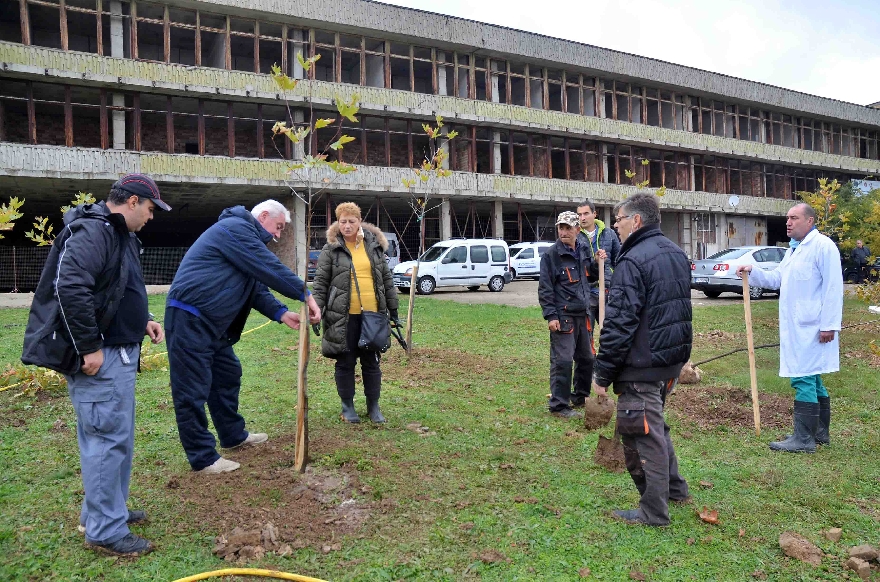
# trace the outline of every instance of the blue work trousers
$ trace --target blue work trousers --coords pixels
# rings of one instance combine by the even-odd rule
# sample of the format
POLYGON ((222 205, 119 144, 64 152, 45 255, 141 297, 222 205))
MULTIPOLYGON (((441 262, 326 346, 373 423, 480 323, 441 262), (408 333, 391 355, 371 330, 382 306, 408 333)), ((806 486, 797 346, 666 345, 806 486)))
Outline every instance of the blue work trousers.
POLYGON ((216 440, 208 428, 208 421, 205 409, 206 403, 222 447, 227 448, 241 444, 248 436, 243 418, 238 412, 242 370, 240 362, 227 338, 216 339, 200 318, 184 310, 172 307, 167 309, 165 321, 172 394, 180 440, 192 469, 200 470, 214 463, 220 456, 216 450, 216 440))
POLYGON ((134 446, 135 387, 140 345, 109 346, 102 349, 104 362, 95 376, 79 373, 67 377, 68 391, 77 416, 77 438, 79 447, 84 497, 79 522, 86 527, 86 540, 93 544, 111 544, 129 534, 127 505, 134 446))

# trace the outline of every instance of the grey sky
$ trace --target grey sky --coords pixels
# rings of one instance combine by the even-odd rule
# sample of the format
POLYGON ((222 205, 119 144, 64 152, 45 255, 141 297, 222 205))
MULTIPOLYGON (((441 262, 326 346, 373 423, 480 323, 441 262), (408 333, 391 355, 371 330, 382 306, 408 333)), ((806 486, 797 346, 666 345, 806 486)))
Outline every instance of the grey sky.
POLYGON ((675 0, 552 0, 548 1, 498 0, 446 0, 442 2, 423 0, 384 0, 390 3, 510 27, 641 55, 863 105, 880 101, 880 4, 880 0, 861 0, 820 2, 813 0, 741 0, 737 1, 675 0))

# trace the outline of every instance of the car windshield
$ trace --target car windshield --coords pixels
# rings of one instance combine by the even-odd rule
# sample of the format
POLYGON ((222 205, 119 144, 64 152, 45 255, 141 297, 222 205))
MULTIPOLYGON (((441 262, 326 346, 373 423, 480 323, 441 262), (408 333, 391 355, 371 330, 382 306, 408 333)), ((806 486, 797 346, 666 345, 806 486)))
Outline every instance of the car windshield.
POLYGON ((525 247, 520 247, 518 248, 511 248, 510 251, 510 256, 511 258, 515 258, 525 247))
POLYGON ((433 246, 421 256, 420 261, 425 262, 432 262, 438 260, 439 258, 449 247, 441 246, 433 246))
POLYGON ((717 253, 707 258, 707 260, 719 260, 721 259, 730 260, 739 258, 746 254, 750 249, 736 248, 734 249, 728 249, 717 253))

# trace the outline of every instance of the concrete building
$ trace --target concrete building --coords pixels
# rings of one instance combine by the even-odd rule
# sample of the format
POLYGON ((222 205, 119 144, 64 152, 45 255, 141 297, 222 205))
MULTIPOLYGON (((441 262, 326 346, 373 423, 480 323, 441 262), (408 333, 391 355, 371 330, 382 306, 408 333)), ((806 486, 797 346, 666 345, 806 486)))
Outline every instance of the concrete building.
MULTIPOLYGON (((285 181, 288 161, 302 154, 269 131, 276 121, 308 122, 310 93, 317 118, 334 115, 333 98, 360 96, 359 123, 347 123, 345 131, 355 139, 339 156, 359 169, 336 180, 314 208, 311 223, 318 234, 331 219, 336 202, 358 201, 370 221, 399 236, 404 258, 416 254, 420 233, 407 202, 411 194, 402 182, 428 150, 421 124, 441 114, 459 136, 451 142, 449 163, 454 175, 435 187, 439 206, 430 213, 425 226, 426 243, 453 236, 499 236, 509 241, 552 239, 554 216, 589 196, 609 221, 612 205, 634 191, 633 182, 648 180, 651 188, 664 187, 662 227, 694 259, 731 245, 773 243, 785 239, 783 216, 801 191, 815 189, 818 178, 856 179, 880 173, 880 110, 596 47, 457 18, 359 0, 175 0, 163 3, 113 0, 0 0, 0 193, 26 198, 26 216, 0 246, 1 272, 6 272, 14 244, 19 265, 29 243, 22 236, 34 215, 51 215, 80 189, 103 197, 113 179, 126 172, 139 171, 154 175, 175 211, 151 224, 142 235, 149 253, 164 253, 154 283, 173 275, 176 258, 227 206, 275 197, 290 206, 299 237, 277 250, 292 264, 305 258, 305 211, 285 181), (269 73, 274 63, 294 78, 304 77, 296 56, 322 55, 316 67, 289 97, 290 110, 269 73)), ((324 149, 330 134, 321 129, 307 147, 324 149)))

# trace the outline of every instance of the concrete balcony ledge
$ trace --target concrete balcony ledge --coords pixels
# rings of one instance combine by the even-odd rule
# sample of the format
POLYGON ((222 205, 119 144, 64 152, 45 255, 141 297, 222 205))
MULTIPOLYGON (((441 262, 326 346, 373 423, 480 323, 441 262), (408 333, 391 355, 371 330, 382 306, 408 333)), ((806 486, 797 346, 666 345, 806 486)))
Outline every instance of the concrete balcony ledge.
MULTIPOLYGON (((429 181, 427 185, 409 189, 403 185, 403 179, 413 177, 412 169, 359 166, 356 172, 339 176, 326 172, 315 172, 307 179, 289 174, 287 161, 108 150, 0 143, 0 184, 3 177, 28 178, 58 178, 76 180, 115 180, 125 173, 142 172, 150 175, 159 182, 170 184, 210 184, 284 187, 289 184, 297 188, 307 187, 309 182, 315 190, 326 186, 325 178, 330 180, 328 189, 335 192, 360 191, 392 194, 398 197, 430 193, 436 196, 469 199, 502 199, 519 202, 545 201, 563 204, 576 204, 588 197, 601 204, 613 204, 638 191, 633 186, 518 176, 456 172, 449 178, 429 181)), ((793 201, 742 196, 736 210, 727 206, 729 195, 675 190, 668 190, 660 202, 663 207, 693 210, 702 209, 746 215, 783 216, 792 205, 793 201)))
MULTIPOLYGON (((287 96, 291 104, 298 107, 306 106, 310 91, 314 105, 333 108, 336 96, 349 100, 356 93, 360 99, 362 114, 386 115, 393 112, 405 113, 419 119, 433 119, 437 113, 450 120, 466 120, 475 124, 513 131, 541 131, 564 137, 586 136, 646 147, 664 143, 670 149, 693 153, 722 152, 729 156, 759 162, 772 161, 816 169, 843 170, 867 175, 880 173, 880 161, 830 154, 624 122, 601 118, 444 96, 319 81, 303 81, 287 96)), ((109 89, 170 93, 200 98, 232 98, 279 105, 283 103, 282 95, 269 75, 116 58, 4 42, 0 42, 0 67, 5 73, 35 80, 104 86, 109 89)))

